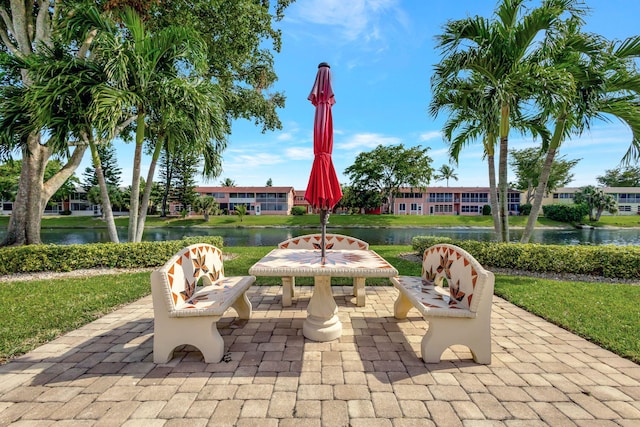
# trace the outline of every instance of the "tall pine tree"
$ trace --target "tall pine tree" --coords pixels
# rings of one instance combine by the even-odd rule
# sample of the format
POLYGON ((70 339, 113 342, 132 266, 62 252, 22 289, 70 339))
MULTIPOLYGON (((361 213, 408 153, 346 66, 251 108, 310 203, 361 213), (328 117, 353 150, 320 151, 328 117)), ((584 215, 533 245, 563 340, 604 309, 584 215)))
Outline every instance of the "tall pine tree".
MULTIPOLYGON (((122 169, 118 166, 117 161, 116 151, 114 146, 110 144, 102 144, 97 146, 97 149, 101 162, 105 179, 107 186, 112 187, 119 188, 121 184, 121 175, 122 169)), ((95 173, 95 169, 92 164, 91 166, 87 167, 83 173, 83 187, 85 191, 89 192, 93 187, 98 185, 98 181, 95 173)))

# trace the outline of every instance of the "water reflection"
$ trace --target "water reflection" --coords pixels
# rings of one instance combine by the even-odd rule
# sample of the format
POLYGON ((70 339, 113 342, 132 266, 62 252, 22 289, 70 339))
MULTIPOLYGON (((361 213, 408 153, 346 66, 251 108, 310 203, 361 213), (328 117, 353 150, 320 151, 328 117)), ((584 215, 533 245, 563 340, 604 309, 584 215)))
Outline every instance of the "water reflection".
MULTIPOLYGON (((205 236, 218 235, 224 238, 225 246, 275 246, 283 240, 305 234, 319 232, 319 229, 283 228, 154 228, 145 230, 142 240, 149 241, 178 240, 186 236, 205 236)), ((363 240, 374 245, 386 244, 401 245, 410 245, 413 237, 426 235, 445 236, 457 239, 487 241, 494 240, 493 229, 459 228, 415 228, 331 228, 327 232, 349 235, 363 240)), ((640 244, 640 229, 573 229, 569 230, 545 229, 534 231, 531 241, 536 243, 573 245, 580 244, 593 244, 636 245, 640 244)), ((62 244, 81 244, 109 241, 106 229, 42 229, 41 236, 45 243, 62 244)), ((510 234, 513 241, 518 241, 523 230, 511 230, 510 234)), ((121 242, 127 241, 127 229, 118 229, 121 242)), ((6 230, 0 230, 0 238, 4 237, 6 230)))

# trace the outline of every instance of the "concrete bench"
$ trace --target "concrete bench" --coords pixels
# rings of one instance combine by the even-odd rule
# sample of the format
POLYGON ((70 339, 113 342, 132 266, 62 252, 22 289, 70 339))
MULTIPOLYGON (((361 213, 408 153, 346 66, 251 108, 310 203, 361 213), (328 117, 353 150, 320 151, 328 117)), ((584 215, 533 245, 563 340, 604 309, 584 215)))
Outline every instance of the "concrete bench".
MULTIPOLYGON (((366 250, 370 247, 367 242, 348 236, 336 234, 325 234, 325 249, 346 250, 366 250)), ((300 236, 281 242, 278 246, 279 249, 321 249, 321 233, 300 236)), ((295 277, 282 277, 283 292, 282 301, 283 306, 290 306, 295 295, 295 277)), ((353 279, 353 294, 356 298, 356 306, 365 306, 365 278, 358 277, 353 279)))
POLYGON ((217 328, 216 323, 230 307, 233 307, 241 319, 250 319, 252 307, 246 293, 249 288, 255 281, 255 276, 225 277, 221 250, 209 244, 194 244, 183 249, 169 260, 165 265, 151 274, 151 283, 154 313, 154 363, 167 363, 172 357, 174 349, 178 346, 188 344, 200 349, 206 363, 216 363, 222 360, 224 353, 224 342, 217 328))
POLYGON ((475 362, 485 364, 491 364, 491 328, 490 323, 494 281, 493 273, 484 269, 469 253, 456 246, 448 244, 439 244, 426 249, 423 256, 421 277, 407 276, 398 276, 390 279, 394 285, 400 292, 394 306, 394 316, 398 319, 405 319, 410 308, 416 308, 428 323, 428 329, 421 343, 422 358, 427 363, 439 363, 442 354, 449 346, 457 344, 466 345, 471 351, 475 362))

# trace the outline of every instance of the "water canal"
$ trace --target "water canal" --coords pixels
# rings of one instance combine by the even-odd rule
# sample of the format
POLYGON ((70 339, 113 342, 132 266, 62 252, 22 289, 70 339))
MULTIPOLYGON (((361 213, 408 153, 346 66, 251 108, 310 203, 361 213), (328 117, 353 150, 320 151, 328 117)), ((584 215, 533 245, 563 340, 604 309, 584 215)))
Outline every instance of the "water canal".
MULTIPOLYGON (((185 236, 218 235, 224 238, 225 246, 274 246, 286 239, 305 234, 319 232, 319 229, 309 228, 187 228, 162 227, 146 229, 143 235, 143 241, 156 241, 180 239, 185 236)), ((456 239, 490 241, 494 238, 493 229, 479 228, 413 227, 411 228, 330 228, 327 232, 349 235, 366 241, 373 245, 410 245, 413 237, 426 235, 445 236, 456 239)), ((573 245, 580 244, 589 244, 640 245, 640 229, 539 229, 534 231, 531 241, 536 243, 573 245)), ((108 236, 105 229, 42 229, 41 234, 44 243, 59 244, 77 244, 107 242, 108 236)), ((510 233, 513 241, 519 241, 522 230, 512 229, 510 233)), ((119 234, 122 242, 126 241, 127 229, 121 228, 119 234)), ((0 239, 5 236, 6 230, 0 230, 0 239)))

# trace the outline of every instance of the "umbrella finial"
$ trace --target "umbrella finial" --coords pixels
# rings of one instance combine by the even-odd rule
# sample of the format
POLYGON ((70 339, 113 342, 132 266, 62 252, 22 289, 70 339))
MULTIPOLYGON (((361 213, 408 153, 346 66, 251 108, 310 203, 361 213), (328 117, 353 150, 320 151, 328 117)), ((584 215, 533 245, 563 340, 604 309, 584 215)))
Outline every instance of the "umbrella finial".
POLYGON ((318 69, 319 68, 325 67, 330 68, 330 65, 326 62, 322 62, 318 65, 318 69))

